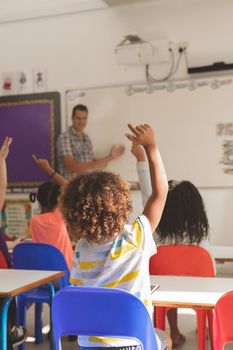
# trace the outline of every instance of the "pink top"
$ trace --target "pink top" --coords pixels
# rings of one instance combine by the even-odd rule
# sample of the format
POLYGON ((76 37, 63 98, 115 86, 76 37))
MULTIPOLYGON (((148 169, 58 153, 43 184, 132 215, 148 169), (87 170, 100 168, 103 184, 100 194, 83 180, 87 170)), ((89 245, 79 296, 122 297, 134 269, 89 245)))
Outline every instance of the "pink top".
POLYGON ((59 209, 58 208, 54 210, 56 211, 35 215, 34 214, 30 220, 30 233, 34 242, 51 244, 60 250, 63 254, 66 260, 67 264, 70 269, 73 261, 73 257, 74 253, 71 244, 70 238, 69 238, 65 224, 59 209))

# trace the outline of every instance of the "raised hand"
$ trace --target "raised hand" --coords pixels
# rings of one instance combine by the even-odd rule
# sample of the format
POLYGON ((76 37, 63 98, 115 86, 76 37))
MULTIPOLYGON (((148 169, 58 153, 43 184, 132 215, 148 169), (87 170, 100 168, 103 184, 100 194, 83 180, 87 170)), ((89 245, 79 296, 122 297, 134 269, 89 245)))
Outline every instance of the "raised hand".
POLYGON ((54 172, 53 168, 50 165, 47 159, 37 158, 36 155, 33 154, 32 157, 35 162, 40 169, 49 176, 54 172))
POLYGON ((68 181, 61 175, 54 170, 49 163, 47 159, 37 158, 36 155, 32 155, 32 157, 33 159, 40 169, 56 183, 60 186, 61 186, 65 185, 68 181))
POLYGON ((122 145, 118 146, 113 146, 110 153, 112 157, 112 159, 116 159, 117 158, 123 154, 125 150, 125 147, 122 145))
POLYGON ((151 145, 155 144, 154 135, 152 128, 147 124, 141 124, 135 127, 134 127, 130 124, 128 124, 129 129, 131 130, 132 134, 126 134, 127 137, 130 141, 138 143, 145 147, 151 145))
POLYGON ((9 147, 12 142, 12 138, 8 137, 5 137, 5 139, 0 149, 0 158, 4 160, 7 158, 9 151, 9 147))
POLYGON ((134 143, 135 142, 141 145, 145 148, 145 152, 148 160, 150 173, 151 187, 152 191, 150 196, 147 201, 143 211, 143 213, 147 218, 149 220, 152 232, 155 230, 160 220, 165 203, 168 189, 167 179, 165 170, 160 153, 157 146, 155 142, 153 130, 148 124, 144 124, 133 127, 130 123, 128 126, 132 133, 126 135, 129 140, 134 143))

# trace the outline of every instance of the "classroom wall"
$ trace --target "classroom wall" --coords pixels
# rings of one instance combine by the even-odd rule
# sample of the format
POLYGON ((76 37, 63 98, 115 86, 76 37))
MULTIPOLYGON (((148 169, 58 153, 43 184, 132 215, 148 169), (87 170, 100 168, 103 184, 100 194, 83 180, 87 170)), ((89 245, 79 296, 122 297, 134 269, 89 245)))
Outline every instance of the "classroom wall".
MULTIPOLYGON (((61 16, 0 24, 1 60, 0 72, 15 71, 27 68, 46 67, 48 72, 48 91, 60 91, 62 98, 62 129, 66 128, 65 105, 65 91, 72 89, 116 84, 131 81, 144 81, 144 67, 119 67, 115 62, 114 48, 127 32, 136 32, 146 40, 152 40, 160 36, 165 35, 173 42, 189 41, 188 51, 194 65, 210 64, 216 61, 225 61, 232 64, 233 58, 232 34, 233 28, 232 16, 233 10, 233 2, 229 0, 175 0, 177 1, 163 0, 148 3, 74 14, 61 16)), ((230 211, 233 206, 233 189, 227 188, 220 188, 216 189, 201 189, 206 205, 211 227, 211 239, 213 244, 224 245, 233 245, 233 216, 230 211)), ((186 78, 186 73, 185 65, 183 61, 175 78, 186 78)), ((139 193, 134 192, 135 213, 141 210, 139 193)), ((158 67, 154 67, 153 71, 155 75, 158 67)))

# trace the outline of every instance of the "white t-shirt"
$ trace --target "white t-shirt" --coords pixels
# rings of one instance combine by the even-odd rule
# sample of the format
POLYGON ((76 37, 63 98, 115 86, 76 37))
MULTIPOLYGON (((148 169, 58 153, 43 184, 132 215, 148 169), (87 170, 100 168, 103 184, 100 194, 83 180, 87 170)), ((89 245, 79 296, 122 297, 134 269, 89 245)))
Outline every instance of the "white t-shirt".
MULTIPOLYGON (((73 264, 71 270, 71 276, 70 281, 72 285, 85 286, 119 288, 128 291, 140 299, 145 305, 150 313, 152 312, 152 307, 150 287, 149 264, 150 256, 156 253, 156 247, 153 238, 149 221, 144 215, 140 215, 131 225, 126 225, 124 232, 118 235, 114 241, 102 244, 92 244, 81 238, 75 248, 75 255, 73 264)), ((139 345, 135 340, 110 338, 80 336, 78 342, 82 346, 101 347, 139 345)))

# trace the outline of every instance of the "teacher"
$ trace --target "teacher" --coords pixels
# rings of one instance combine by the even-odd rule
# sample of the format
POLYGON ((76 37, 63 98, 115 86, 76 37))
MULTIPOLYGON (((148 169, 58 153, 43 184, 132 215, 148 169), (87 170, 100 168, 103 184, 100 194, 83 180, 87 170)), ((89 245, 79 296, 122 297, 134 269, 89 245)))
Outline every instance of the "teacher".
POLYGON ((72 110, 72 126, 68 128, 68 130, 60 134, 57 141, 57 152, 59 172, 68 180, 69 180, 79 173, 102 168, 105 168, 109 162, 121 156, 124 152, 124 146, 113 146, 109 154, 101 158, 95 159, 93 155, 93 148, 92 143, 88 135, 83 132, 87 124, 88 116, 88 110, 86 106, 78 103, 72 110))

